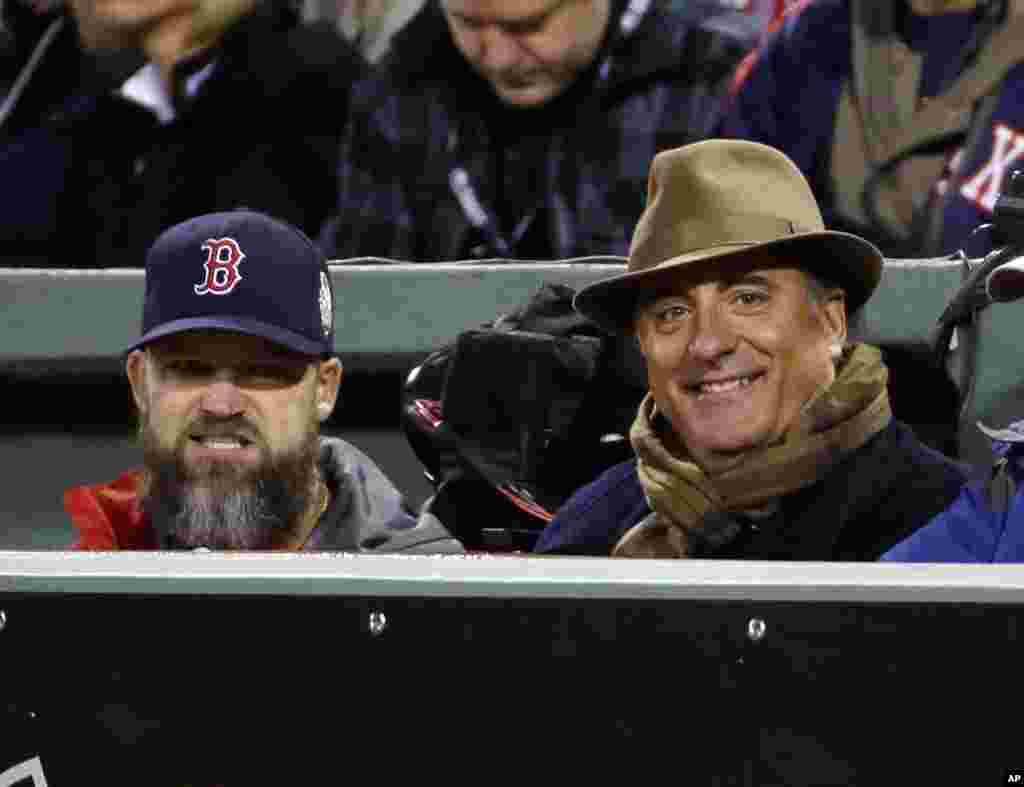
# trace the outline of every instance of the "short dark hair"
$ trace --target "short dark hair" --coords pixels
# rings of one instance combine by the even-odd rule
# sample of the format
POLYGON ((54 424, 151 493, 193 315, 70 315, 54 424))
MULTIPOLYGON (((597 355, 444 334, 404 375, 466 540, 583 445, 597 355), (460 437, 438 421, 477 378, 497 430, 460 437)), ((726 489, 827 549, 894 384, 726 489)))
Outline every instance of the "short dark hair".
POLYGON ((819 305, 823 304, 828 298, 833 293, 837 290, 843 292, 843 288, 834 281, 817 273, 804 270, 807 277, 807 283, 808 293, 812 303, 819 305))

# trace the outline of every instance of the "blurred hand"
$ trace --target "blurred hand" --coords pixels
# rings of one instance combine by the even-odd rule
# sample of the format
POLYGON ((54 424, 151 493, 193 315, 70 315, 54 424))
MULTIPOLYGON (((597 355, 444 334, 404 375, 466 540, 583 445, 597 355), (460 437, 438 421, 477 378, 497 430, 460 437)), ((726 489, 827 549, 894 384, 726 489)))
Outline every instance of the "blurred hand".
POLYGON ((70 7, 79 24, 83 40, 87 47, 94 49, 141 48, 149 50, 153 39, 160 40, 160 51, 187 53, 210 45, 216 41, 224 31, 255 6, 258 0, 69 0, 70 7))

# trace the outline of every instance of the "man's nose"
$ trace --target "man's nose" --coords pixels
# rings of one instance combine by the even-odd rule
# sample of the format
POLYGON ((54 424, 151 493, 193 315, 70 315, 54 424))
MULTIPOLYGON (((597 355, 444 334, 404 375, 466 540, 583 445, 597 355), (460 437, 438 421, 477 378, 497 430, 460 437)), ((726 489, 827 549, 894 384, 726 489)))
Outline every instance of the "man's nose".
POLYGON ((737 336, 731 325, 715 305, 696 309, 694 316, 694 330, 688 346, 688 352, 694 360, 706 363, 713 363, 734 350, 737 342, 737 336))
POLYGON ((245 400, 244 395, 234 381, 228 378, 221 378, 210 383, 203 391, 200 403, 201 409, 206 413, 219 417, 231 417, 243 413, 245 409, 245 400))
POLYGON ((491 74, 499 75, 515 66, 521 57, 520 47, 514 36, 504 31, 498 26, 492 25, 481 31, 480 47, 479 51, 481 68, 491 74))

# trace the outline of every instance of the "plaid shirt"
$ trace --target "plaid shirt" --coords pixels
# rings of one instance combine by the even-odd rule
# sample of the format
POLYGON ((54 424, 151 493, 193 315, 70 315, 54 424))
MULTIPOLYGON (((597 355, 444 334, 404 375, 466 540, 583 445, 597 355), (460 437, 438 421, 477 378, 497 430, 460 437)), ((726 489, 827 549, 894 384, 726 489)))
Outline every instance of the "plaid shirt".
MULTIPOLYGON (((445 261, 467 256, 517 258, 517 238, 500 232, 497 204, 503 185, 494 182, 496 147, 479 108, 478 78, 453 44, 446 22, 435 2, 430 2, 393 41, 392 55, 375 74, 355 88, 352 117, 340 158, 338 211, 324 226, 319 240, 330 259, 369 256, 415 261, 445 261)), ((577 109, 560 115, 565 121, 551 127, 539 167, 542 223, 553 258, 626 253, 635 223, 644 207, 649 165, 656 152, 704 138, 712 127, 735 66, 756 39, 756 27, 747 16, 725 12, 707 2, 682 4, 675 11, 636 1, 615 4, 611 33, 586 78, 593 87, 572 93, 583 96, 577 109)))

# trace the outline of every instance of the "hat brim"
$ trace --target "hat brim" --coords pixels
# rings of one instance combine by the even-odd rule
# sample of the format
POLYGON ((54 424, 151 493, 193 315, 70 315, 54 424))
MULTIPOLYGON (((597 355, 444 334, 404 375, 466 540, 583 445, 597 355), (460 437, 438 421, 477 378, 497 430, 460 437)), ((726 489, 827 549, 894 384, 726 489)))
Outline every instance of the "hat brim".
POLYGON ((880 281, 884 258, 876 246, 861 237, 847 233, 826 230, 788 236, 762 243, 735 243, 692 252, 668 259, 654 267, 640 271, 630 272, 596 282, 580 290, 574 298, 575 309, 610 332, 628 334, 633 333, 633 324, 637 303, 643 296, 665 288, 666 280, 678 275, 680 268, 699 270, 712 263, 721 264, 758 263, 764 257, 773 257, 773 266, 778 267, 778 254, 802 255, 791 266, 819 275, 835 283, 845 291, 848 314, 852 315, 866 302, 880 281))
POLYGON ((311 340, 306 336, 259 321, 232 317, 208 317, 201 317, 181 319, 163 324, 145 334, 129 347, 126 352, 131 352, 159 339, 181 333, 200 330, 219 331, 259 337, 298 353, 311 356, 328 356, 333 354, 333 348, 326 348, 324 343, 311 340))

